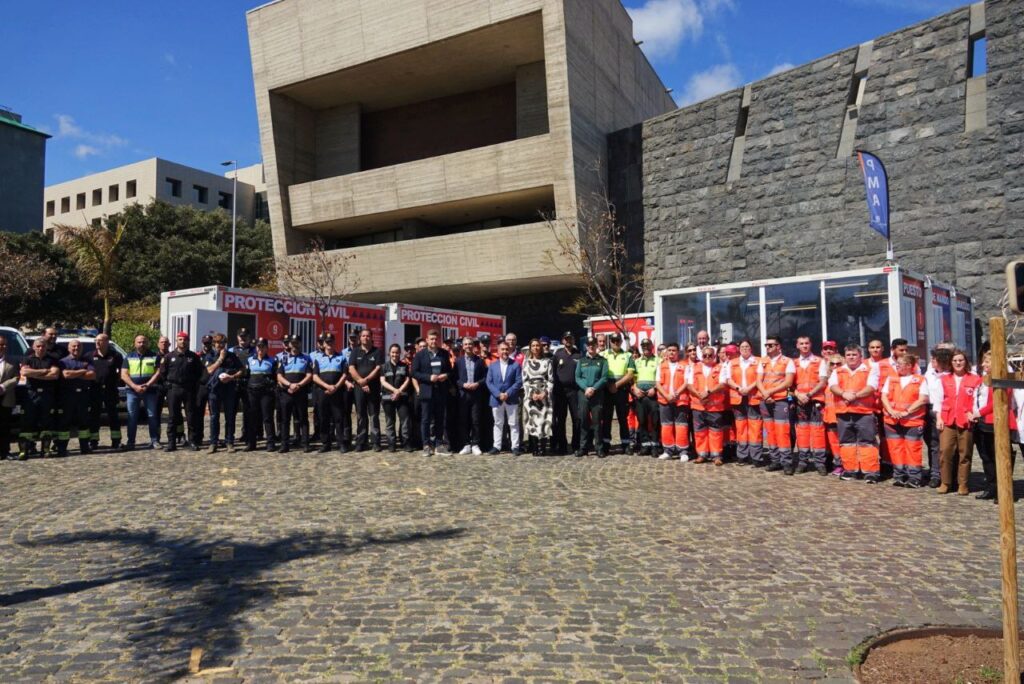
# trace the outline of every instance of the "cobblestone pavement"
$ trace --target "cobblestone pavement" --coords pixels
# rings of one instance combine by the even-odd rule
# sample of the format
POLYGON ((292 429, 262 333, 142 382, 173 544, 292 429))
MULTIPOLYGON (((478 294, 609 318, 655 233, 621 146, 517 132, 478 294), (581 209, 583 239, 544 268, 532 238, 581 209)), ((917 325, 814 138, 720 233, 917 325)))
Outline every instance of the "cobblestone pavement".
POLYGON ((850 680, 844 656, 864 637, 893 626, 930 623, 999 624, 997 506, 967 498, 822 478, 813 473, 789 478, 732 465, 720 468, 642 458, 424 457, 418 454, 172 454, 142 452, 0 464, 0 678, 5 681, 413 681, 446 680, 505 681, 635 681, 850 680), (199 675, 188 675, 195 647, 202 648, 199 675))

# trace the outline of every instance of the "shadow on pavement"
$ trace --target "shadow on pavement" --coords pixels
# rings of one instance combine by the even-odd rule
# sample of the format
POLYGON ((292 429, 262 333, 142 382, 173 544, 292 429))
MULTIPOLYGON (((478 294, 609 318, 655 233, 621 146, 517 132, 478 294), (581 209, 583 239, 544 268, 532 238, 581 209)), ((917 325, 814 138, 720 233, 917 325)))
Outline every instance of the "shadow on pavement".
POLYGON ((170 680, 186 675, 190 650, 197 645, 203 649, 202 667, 207 668, 229 664, 229 657, 238 651, 241 643, 240 624, 246 611, 265 606, 280 599, 308 595, 299 583, 264 579, 263 574, 289 562, 327 555, 348 555, 372 546, 401 544, 454 538, 464 534, 465 528, 450 528, 432 531, 407 533, 386 537, 369 536, 354 538, 342 533, 297 533, 269 542, 238 542, 228 538, 211 541, 187 537, 166 536, 154 530, 136 531, 118 529, 53 535, 22 544, 27 547, 67 547, 84 544, 116 545, 128 552, 123 566, 110 569, 101 577, 0 594, 0 607, 13 606, 50 597, 62 596, 125 581, 142 581, 159 597, 157 602, 151 601, 121 626, 133 648, 135 661, 155 679, 170 680), (230 548, 234 557, 227 558, 222 550, 230 548), (153 559, 140 563, 132 563, 139 558, 153 559))

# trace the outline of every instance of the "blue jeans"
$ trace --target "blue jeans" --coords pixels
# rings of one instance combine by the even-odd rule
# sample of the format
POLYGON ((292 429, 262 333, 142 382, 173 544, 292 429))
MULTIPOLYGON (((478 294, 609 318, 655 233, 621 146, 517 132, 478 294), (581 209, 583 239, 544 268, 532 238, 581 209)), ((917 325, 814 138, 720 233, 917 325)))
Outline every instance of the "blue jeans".
POLYGON ((140 410, 144 410, 147 414, 150 442, 159 441, 160 431, 159 397, 157 390, 151 389, 140 395, 129 389, 126 396, 128 418, 127 423, 127 443, 130 447, 135 445, 140 410))
POLYGON ((208 398, 209 404, 210 438, 211 446, 219 442, 220 432, 220 417, 222 409, 224 413, 225 440, 227 444, 234 444, 237 400, 237 390, 234 383, 228 383, 217 386, 215 390, 211 391, 208 398))

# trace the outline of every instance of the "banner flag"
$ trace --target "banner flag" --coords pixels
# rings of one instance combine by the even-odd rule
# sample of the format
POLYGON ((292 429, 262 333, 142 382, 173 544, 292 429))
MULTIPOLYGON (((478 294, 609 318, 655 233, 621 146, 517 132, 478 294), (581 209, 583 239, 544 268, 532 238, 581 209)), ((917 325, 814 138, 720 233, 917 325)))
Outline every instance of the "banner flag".
POLYGON ((869 216, 869 226, 890 241, 889 208, 888 180, 884 165, 878 157, 868 152, 858 151, 857 154, 864 179, 869 216))

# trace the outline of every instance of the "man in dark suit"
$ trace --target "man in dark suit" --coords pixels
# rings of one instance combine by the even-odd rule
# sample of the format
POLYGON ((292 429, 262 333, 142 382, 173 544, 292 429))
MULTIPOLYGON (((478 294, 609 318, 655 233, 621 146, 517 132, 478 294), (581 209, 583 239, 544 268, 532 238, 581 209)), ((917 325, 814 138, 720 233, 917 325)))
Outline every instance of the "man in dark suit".
POLYGON ((10 447, 10 431, 12 410, 17 401, 16 396, 19 377, 19 365, 7 358, 7 339, 0 334, 0 460, 11 458, 10 447))
POLYGON ((478 341, 466 336, 462 341, 463 356, 456 362, 457 377, 456 384, 458 390, 459 424, 463 445, 460 455, 481 455, 481 410, 488 393, 486 387, 487 367, 484 361, 479 355, 480 346, 478 341))
POLYGON ((523 386, 521 366, 511 358, 509 345, 503 341, 498 346, 499 358, 488 367, 486 384, 490 395, 489 403, 494 419, 494 445, 489 453, 493 455, 499 453, 504 425, 508 423, 510 430, 512 452, 514 456, 520 456, 519 404, 523 386))
POLYGON ((443 445, 447 393, 452 372, 451 357, 438 345, 439 333, 435 328, 427 332, 426 348, 418 352, 413 359, 412 368, 412 376, 417 381, 419 393, 418 398, 421 407, 420 420, 421 435, 425 456, 450 454, 443 445), (430 433, 433 424, 433 435, 430 433))

